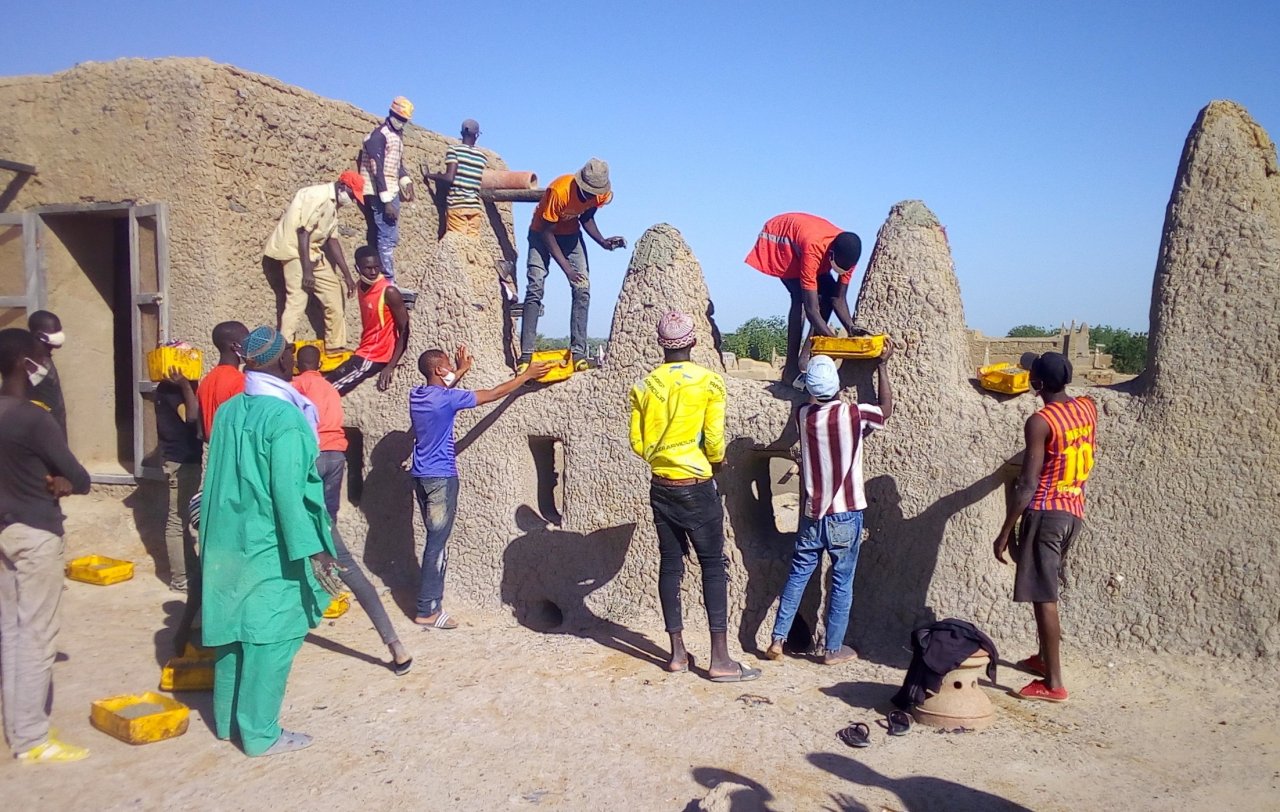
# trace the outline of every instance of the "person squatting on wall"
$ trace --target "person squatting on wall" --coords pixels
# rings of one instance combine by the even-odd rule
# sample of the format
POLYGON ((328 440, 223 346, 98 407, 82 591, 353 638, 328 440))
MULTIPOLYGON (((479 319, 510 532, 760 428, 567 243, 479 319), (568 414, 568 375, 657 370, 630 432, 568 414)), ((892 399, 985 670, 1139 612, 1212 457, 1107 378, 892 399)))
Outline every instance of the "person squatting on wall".
POLYGON ((288 342, 295 340, 298 321, 305 315, 308 294, 314 294, 323 307, 325 327, 324 338, 328 352, 347 350, 347 342, 342 289, 334 266, 342 271, 348 298, 355 295, 355 284, 336 236, 338 209, 360 199, 364 188, 364 180, 353 171, 346 171, 334 182, 305 187, 295 194, 264 247, 264 255, 268 261, 281 264, 285 291, 285 300, 279 319, 279 330, 288 342))
POLYGON ((692 551, 698 558, 702 574, 703 596, 711 638, 710 679, 715 682, 739 682, 757 679, 761 672, 733 660, 728 652, 727 565, 724 553, 723 511, 712 468, 724 460, 726 390, 721 376, 690 361, 696 338, 693 317, 674 311, 663 316, 658 325, 657 342, 664 350, 664 362, 630 390, 630 444, 633 452, 651 467, 650 499, 660 552, 659 595, 672 652, 667 671, 687 672, 690 659, 683 640, 683 624, 680 592, 684 571, 683 557, 692 551))
POLYGON ((548 184, 534 212, 528 234, 527 281, 520 341, 521 355, 517 363, 517 373, 529 363, 536 344, 538 321, 542 313, 542 301, 551 258, 555 260, 568 279, 571 287, 570 346, 575 367, 579 371, 588 368, 587 333, 590 296, 590 275, 588 257, 582 234, 584 230, 601 247, 609 251, 626 247, 626 240, 620 236, 602 237, 595 220, 596 210, 613 200, 607 162, 592 157, 577 173, 560 176, 548 184))
POLYGON ((513 378, 491 389, 476 391, 455 388, 472 366, 472 358, 463 344, 458 347, 453 360, 441 349, 426 350, 419 358, 418 367, 426 383, 411 390, 409 404, 414 443, 411 473, 426 532, 421 569, 421 582, 415 620, 418 625, 436 629, 455 629, 458 622, 444 610, 442 605, 448 558, 447 546, 457 511, 459 484, 453 433, 457 412, 500 400, 549 370, 549 365, 541 362, 531 364, 513 378))
POLYGON ((352 356, 324 377, 344 396, 369 377, 378 374, 377 389, 385 392, 390 386, 409 339, 410 321, 407 307, 400 290, 390 283, 382 273, 382 266, 377 252, 371 246, 362 246, 355 251, 355 260, 359 277, 359 305, 362 324, 361 342, 352 356))
POLYGON ((398 96, 392 102, 387 117, 364 140, 358 158, 359 168, 364 181, 364 201, 368 232, 366 241, 378 251, 382 266, 382 272, 393 285, 397 284, 392 254, 399 240, 400 201, 413 202, 415 195, 412 182, 404 165, 403 129, 412 117, 414 106, 406 97, 398 96))
POLYGON ((52 698, 52 671, 55 657, 63 583, 64 519, 58 500, 73 493, 86 494, 90 489, 89 474, 71 453, 62 429, 46 409, 32 403, 34 384, 39 382, 41 366, 35 359, 42 353, 37 339, 27 329, 0 330, 0 685, 6 741, 17 759, 24 762, 67 762, 87 758, 89 750, 62 741, 51 734, 49 720, 52 698))
POLYGON ((281 729, 279 718, 290 668, 308 630, 318 625, 331 593, 341 590, 319 470, 315 407, 289 385, 294 361, 292 347, 271 327, 259 327, 246 337, 242 350, 247 363, 245 391, 219 407, 210 444, 202 507, 203 644, 215 648, 214 712, 216 737, 225 740, 236 738, 248 756, 274 755, 310 746, 310 736, 281 729))
POLYGON ((995 556, 1003 564, 1015 525, 1020 523, 1017 541, 1011 550, 1016 567, 1013 601, 1033 603, 1040 651, 1018 663, 1021 668, 1044 676, 1025 685, 1017 694, 1023 698, 1056 702, 1067 702, 1069 695, 1063 681, 1060 651, 1059 587, 1070 546, 1083 528, 1086 483, 1093 466, 1096 447, 1097 406, 1089 396, 1072 397, 1064 390, 1072 379, 1072 365, 1061 353, 1047 352, 1030 363, 1030 383, 1045 405, 1027 420, 1024 429, 1026 444, 1021 469, 1003 526, 993 545, 995 556))
POLYGON ((888 343, 877 364, 879 403, 843 403, 838 398, 840 384, 838 367, 829 356, 813 356, 804 375, 809 401, 798 409, 796 420, 799 433, 802 511, 788 578, 782 591, 767 658, 780 659, 806 587, 825 550, 832 562, 831 585, 827 601, 824 663, 831 666, 857 658, 854 649, 844 644, 852 604, 854 577, 862 540, 863 512, 867 506, 863 470, 863 440, 874 430, 882 428, 893 412, 893 396, 885 366, 893 351, 888 343))

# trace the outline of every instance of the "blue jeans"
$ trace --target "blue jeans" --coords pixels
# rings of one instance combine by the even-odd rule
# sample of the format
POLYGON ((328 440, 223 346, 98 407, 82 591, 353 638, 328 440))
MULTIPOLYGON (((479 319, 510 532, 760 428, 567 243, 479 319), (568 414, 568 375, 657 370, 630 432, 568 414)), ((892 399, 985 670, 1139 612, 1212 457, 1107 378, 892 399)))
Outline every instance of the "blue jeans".
POLYGON ((863 511, 831 514, 816 521, 802 515, 788 579, 783 589, 772 637, 773 641, 781 641, 787 638, 806 587, 825 549, 832 559, 832 582, 827 611, 825 649, 829 652, 838 651, 843 644, 848 625, 853 595, 853 581, 862 538, 863 511))
MULTIPOLYGON (((547 247, 542 233, 531 230, 528 234, 527 283, 523 312, 521 339, 521 362, 528 362, 534 350, 538 333, 538 321, 543 312, 542 303, 546 279, 551 268, 558 268, 547 247)), ((572 235, 556 235, 555 239, 567 259, 584 279, 579 285, 571 284, 570 349, 575 360, 587 357, 587 328, 590 298, 589 265, 584 238, 580 231, 572 235)))
POLYGON ((366 195, 364 199, 367 224, 367 244, 375 249, 378 253, 384 276, 394 285, 396 281, 393 262, 393 249, 398 245, 399 233, 399 219, 394 224, 387 221, 385 215, 386 204, 376 195, 366 195))
POLYGON ((416 609, 418 617, 429 617, 441 609, 445 577, 447 569, 447 542, 452 531, 456 514, 460 481, 455 477, 420 477, 415 479, 415 490, 426 530, 421 570, 421 584, 416 609))

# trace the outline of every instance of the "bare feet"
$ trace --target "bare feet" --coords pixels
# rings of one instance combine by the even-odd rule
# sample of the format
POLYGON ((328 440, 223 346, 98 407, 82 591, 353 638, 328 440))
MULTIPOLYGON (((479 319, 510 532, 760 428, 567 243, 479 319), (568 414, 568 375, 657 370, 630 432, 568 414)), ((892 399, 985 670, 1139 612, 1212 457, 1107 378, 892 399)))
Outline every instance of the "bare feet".
POLYGON ((673 655, 672 659, 665 665, 665 670, 671 673, 681 673, 689 671, 692 660, 692 656, 685 652, 682 657, 677 658, 673 655))
POLYGON ((858 659, 858 656, 854 649, 846 645, 842 645, 837 651, 828 651, 823 658, 824 665, 836 665, 858 659))
POLYGON ((666 667, 666 671, 674 673, 683 672, 688 670, 690 658, 685 647, 683 640, 682 632, 671 632, 669 635, 672 654, 670 659, 666 667))
POLYGON ((770 660, 777 660, 781 658, 784 653, 782 640, 773 640, 765 652, 766 658, 770 660))

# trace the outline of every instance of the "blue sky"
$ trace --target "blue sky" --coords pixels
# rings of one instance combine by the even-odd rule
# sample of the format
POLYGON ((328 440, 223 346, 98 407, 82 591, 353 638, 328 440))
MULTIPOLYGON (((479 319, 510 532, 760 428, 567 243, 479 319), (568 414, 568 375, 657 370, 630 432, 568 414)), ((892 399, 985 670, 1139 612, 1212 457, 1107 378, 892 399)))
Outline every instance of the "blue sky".
MULTIPOLYGON (((535 170, 544 180, 575 169, 594 154, 610 161, 616 201, 598 215, 602 231, 635 240, 652 223, 669 222, 681 230, 704 267, 722 329, 786 310, 782 286, 742 263, 764 219, 791 209, 814 212, 862 235, 868 249, 893 202, 922 198, 947 227, 970 325, 999 335, 1015 324, 1083 320, 1145 330, 1161 224, 1185 136, 1200 108, 1215 97, 1238 100, 1272 136, 1280 136, 1280 3, 1098 2, 1050 3, 667 2, 572 4, 470 2, 440 4, 310 3, 297 6, 258 3, 76 2, 18 5, 5 14, 12 36, 0 52, 0 74, 44 73, 123 56, 203 56, 255 70, 380 113, 397 93, 414 99, 418 124, 453 135, 465 116, 482 122, 482 144, 499 151, 513 168, 535 170)), ((592 335, 605 335, 629 252, 593 252, 592 335)), ((550 281, 544 334, 567 335, 568 286, 559 275, 550 281)), ((525 204, 516 213, 520 248, 532 206, 525 204)))

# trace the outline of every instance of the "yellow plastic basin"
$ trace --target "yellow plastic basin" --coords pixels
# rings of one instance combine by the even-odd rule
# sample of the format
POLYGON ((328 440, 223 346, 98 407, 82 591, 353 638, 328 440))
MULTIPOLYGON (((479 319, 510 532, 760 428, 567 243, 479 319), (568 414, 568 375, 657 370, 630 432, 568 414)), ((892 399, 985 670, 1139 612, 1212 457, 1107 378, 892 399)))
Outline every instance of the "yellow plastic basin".
POLYGON ((119 696, 92 702, 90 723, 101 731, 129 744, 145 744, 179 736, 186 732, 189 722, 189 709, 183 704, 167 696, 148 691, 141 694, 119 696))
POLYGON ((810 340, 811 354, 825 355, 837 359, 876 359, 882 354, 888 335, 881 335, 836 337, 830 336, 812 336, 810 340))
POLYGON ((132 579, 134 572, 134 563, 127 561, 114 559, 98 555, 89 555, 67 562, 65 570, 66 576, 70 579, 97 585, 109 585, 132 579))

